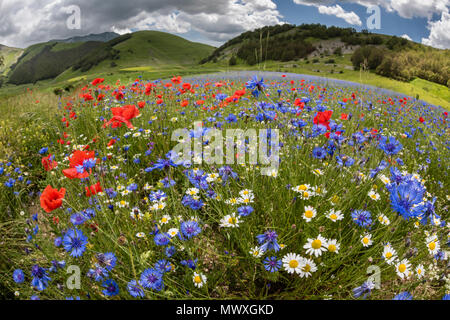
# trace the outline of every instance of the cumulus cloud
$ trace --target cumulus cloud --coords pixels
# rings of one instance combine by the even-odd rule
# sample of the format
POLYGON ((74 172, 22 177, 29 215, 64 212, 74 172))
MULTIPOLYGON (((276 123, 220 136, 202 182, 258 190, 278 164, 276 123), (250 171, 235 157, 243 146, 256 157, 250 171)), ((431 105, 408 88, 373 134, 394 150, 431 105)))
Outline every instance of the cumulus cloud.
POLYGON ((412 41, 411 37, 409 35, 405 34, 404 34, 400 36, 402 37, 400 38, 408 39, 406 40, 412 41))
POLYGON ((318 7, 318 9, 319 13, 329 15, 333 15, 337 17, 345 20, 349 24, 361 26, 363 24, 362 23, 358 15, 353 12, 349 12, 345 11, 342 7, 338 5, 332 6, 324 6, 322 5, 318 7))
POLYGON ((430 34, 428 38, 422 38, 422 42, 423 44, 443 49, 450 49, 450 36, 449 32, 450 28, 450 13, 446 12, 443 12, 440 20, 436 21, 430 21, 428 24, 428 29, 430 30, 430 34))
POLYGON ((233 37, 245 31, 265 26, 283 23, 281 14, 272 0, 193 0, 137 0, 131 1, 113 0, 0 0, 0 43, 12 46, 24 47, 37 42, 83 35, 90 33, 98 33, 108 31, 114 31, 118 33, 126 33, 131 31, 151 29, 183 34, 193 30, 198 32, 212 43, 220 43, 233 37), (81 30, 75 30, 67 28, 66 21, 70 16, 62 9, 71 5, 78 5, 81 12, 81 30))
MULTIPOLYGON (((428 27, 430 34, 428 38, 423 38, 421 43, 438 48, 450 48, 448 30, 450 30, 449 14, 450 0, 343 0, 339 1, 335 0, 293 0, 293 2, 300 5, 313 6, 317 7, 321 13, 330 12, 335 12, 335 15, 340 14, 342 18, 345 16, 348 23, 354 19, 347 12, 347 15, 331 5, 338 3, 342 5, 346 3, 358 4, 365 7, 368 7, 376 5, 382 7, 388 12, 395 13, 399 16, 406 19, 419 18, 426 18, 428 21, 428 27), (437 15, 441 20, 435 20, 437 15), (332 11, 330 8, 334 8, 332 11)), ((404 34, 402 37, 408 36, 404 34)), ((354 22, 358 21, 355 18, 354 22)))

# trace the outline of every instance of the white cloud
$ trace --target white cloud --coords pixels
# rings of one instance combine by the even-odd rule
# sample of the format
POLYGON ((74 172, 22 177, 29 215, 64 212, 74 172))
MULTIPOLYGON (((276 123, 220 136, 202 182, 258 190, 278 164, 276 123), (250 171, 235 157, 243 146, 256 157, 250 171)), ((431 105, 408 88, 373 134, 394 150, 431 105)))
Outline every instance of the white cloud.
POLYGON ((341 4, 352 3, 361 5, 367 7, 374 5, 382 6, 387 12, 397 12, 399 16, 406 18, 421 17, 431 19, 434 13, 440 15, 443 11, 448 11, 449 0, 343 0, 339 1, 335 0, 293 0, 294 3, 298 4, 318 7, 322 5, 326 5, 328 6, 337 3, 341 4))
POLYGON ((443 12, 440 20, 436 21, 429 21, 428 26, 429 31, 430 29, 430 34, 428 38, 422 38, 422 42, 423 44, 443 49, 450 49, 450 13, 446 12, 443 12))
POLYGON ((401 34, 401 37, 410 41, 412 41, 411 36, 410 38, 407 34, 403 34, 402 36, 401 34))
POLYGON ((0 0, 0 43, 10 46, 25 47, 33 43, 45 41, 108 31, 114 31, 121 34, 136 30, 145 30, 150 29, 182 34, 195 30, 212 43, 219 44, 243 32, 268 25, 283 23, 282 17, 274 0, 135 0, 131 1, 115 0, 0 0), (70 16, 61 9, 70 5, 76 5, 80 7, 81 13, 81 30, 68 29, 65 22, 70 16))
POLYGON ((363 24, 362 23, 359 17, 356 13, 352 12, 348 12, 344 10, 341 6, 337 5, 328 7, 322 5, 318 7, 318 9, 319 13, 329 15, 333 15, 337 17, 345 20, 349 24, 361 26, 363 24))

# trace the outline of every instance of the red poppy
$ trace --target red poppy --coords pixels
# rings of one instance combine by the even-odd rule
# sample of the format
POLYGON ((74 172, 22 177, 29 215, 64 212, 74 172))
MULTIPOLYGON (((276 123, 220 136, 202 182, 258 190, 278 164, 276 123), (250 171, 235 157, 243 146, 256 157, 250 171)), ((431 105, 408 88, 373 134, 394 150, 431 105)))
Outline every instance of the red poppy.
POLYGON ((330 130, 329 123, 330 123, 329 121, 332 115, 333 111, 329 110, 322 112, 318 112, 314 119, 314 124, 326 126, 328 130, 330 130))
POLYGON ((104 78, 97 78, 95 79, 91 82, 92 86, 96 86, 104 81, 104 78))
POLYGON ((130 120, 138 116, 139 115, 139 111, 136 107, 135 105, 126 105, 122 107, 115 107, 111 108, 112 114, 113 112, 113 117, 107 122, 102 126, 105 128, 110 125, 113 128, 121 127, 124 122, 126 124, 128 128, 133 128, 135 127, 131 124, 130 120))
POLYGON ((347 120, 348 119, 348 115, 344 113, 341 114, 341 119, 343 120, 347 120))
POLYGON ((424 121, 425 121, 423 117, 420 117, 419 120, 422 124, 424 121))
POLYGON ((95 183, 97 184, 92 185, 88 188, 89 187, 85 187, 86 193, 86 197, 89 197, 103 191, 102 186, 101 188, 100 182, 95 183))
POLYGON ((76 168, 76 167, 81 165, 82 166, 84 161, 95 157, 95 152, 93 151, 84 151, 76 150, 69 159, 69 164, 70 168, 69 169, 65 169, 62 171, 65 176, 70 179, 72 179, 79 178, 79 179, 88 177, 90 173, 89 172, 84 170, 82 173, 79 173, 76 168))
POLYGON ((179 77, 174 77, 170 80, 175 84, 180 84, 182 80, 181 76, 177 76, 179 77))
POLYGON ((52 160, 52 156, 50 153, 47 157, 43 157, 41 161, 43 166, 46 171, 49 171, 58 166, 58 164, 57 162, 52 160))
POLYGON ((42 208, 48 213, 52 212, 52 211, 57 209, 62 206, 62 200, 64 197, 66 190, 67 189, 62 188, 58 191, 57 189, 53 189, 49 184, 44 190, 41 195, 40 198, 40 203, 42 208))
POLYGON ((138 101, 138 107, 142 109, 143 108, 144 108, 146 103, 144 101, 140 101, 139 103, 138 101))

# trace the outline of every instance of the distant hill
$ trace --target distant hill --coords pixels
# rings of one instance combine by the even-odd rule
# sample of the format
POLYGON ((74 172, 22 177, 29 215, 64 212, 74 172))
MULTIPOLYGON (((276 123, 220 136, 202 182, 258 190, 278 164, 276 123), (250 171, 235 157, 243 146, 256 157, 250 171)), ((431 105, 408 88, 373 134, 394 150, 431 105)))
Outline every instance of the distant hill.
POLYGON ((0 66, 0 76, 5 75, 7 74, 10 68, 17 60, 23 52, 23 49, 18 48, 14 48, 6 46, 0 44, 0 55, 4 58, 3 65, 0 66))
POLYGON ((53 41, 66 43, 83 42, 94 41, 103 42, 107 42, 111 40, 120 36, 120 35, 114 32, 103 32, 105 33, 95 34, 91 34, 84 36, 78 36, 60 40, 53 40, 53 41))
POLYGON ((352 28, 342 28, 317 24, 303 24, 299 26, 284 24, 285 25, 268 26, 244 33, 230 40, 220 47, 213 51, 211 55, 201 61, 202 64, 210 62, 228 62, 233 65, 239 62, 250 65, 254 65, 266 61, 296 61, 320 57, 342 56, 344 54, 350 58, 355 70, 363 68, 384 76, 403 81, 410 81, 417 77, 450 87, 450 50, 442 50, 433 48, 398 37, 371 33, 366 30, 359 32, 352 28))
POLYGON ((19 59, 11 66, 11 70, 7 74, 7 81, 12 84, 18 84, 33 83, 40 80, 52 79, 63 73, 83 74, 99 68, 107 69, 125 67, 134 67, 150 65, 182 65, 197 64, 214 50, 214 47, 189 41, 183 38, 167 33, 155 31, 142 31, 118 36, 112 32, 99 35, 90 35, 82 38, 86 39, 114 37, 113 39, 105 42, 97 41, 74 41, 81 38, 76 37, 64 40, 54 40, 49 42, 36 44, 25 49, 19 59))

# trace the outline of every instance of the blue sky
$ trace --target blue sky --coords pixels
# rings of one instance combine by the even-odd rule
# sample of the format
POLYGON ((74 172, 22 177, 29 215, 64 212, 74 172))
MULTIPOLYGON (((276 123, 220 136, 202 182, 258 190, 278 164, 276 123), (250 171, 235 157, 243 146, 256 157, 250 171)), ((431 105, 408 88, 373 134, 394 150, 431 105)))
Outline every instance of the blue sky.
POLYGON ((303 23, 319 23, 329 26, 352 27, 359 31, 367 28, 366 22, 370 14, 366 13, 367 8, 376 5, 380 10, 380 30, 369 30, 373 32, 408 37, 414 41, 435 47, 450 49, 450 0, 258 0, 97 0, 0 0, 0 44, 22 48, 40 42, 109 31, 113 31, 122 34, 139 30, 159 30, 179 35, 190 40, 218 46, 243 32, 265 26, 286 23, 299 25, 303 23), (68 22, 74 19, 79 23, 77 28, 70 27, 68 22))

